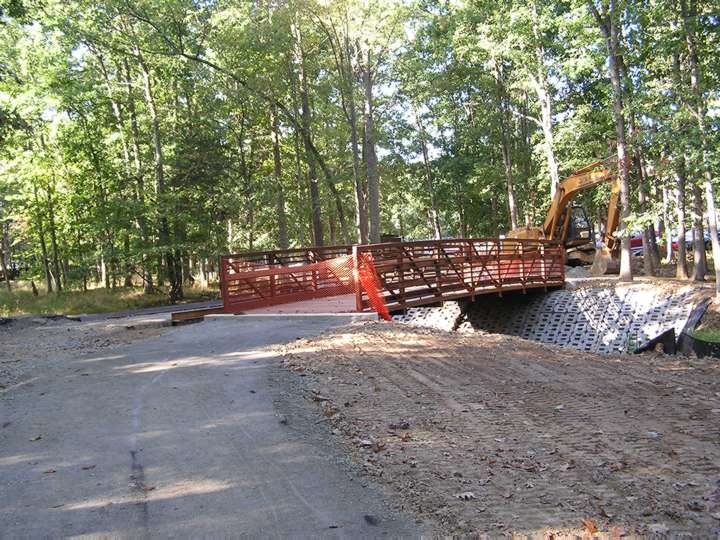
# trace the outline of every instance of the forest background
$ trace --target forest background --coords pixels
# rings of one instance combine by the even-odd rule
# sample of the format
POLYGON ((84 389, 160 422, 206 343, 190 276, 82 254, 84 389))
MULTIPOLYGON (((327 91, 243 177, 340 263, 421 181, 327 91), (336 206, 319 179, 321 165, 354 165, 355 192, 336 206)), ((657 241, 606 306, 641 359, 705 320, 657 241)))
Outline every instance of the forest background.
MULTIPOLYGON (((714 197, 720 160, 720 18, 714 3, 695 0, 541 0, 496 2, 484 0, 1 0, 0 5, 0 259, 4 276, 17 267, 49 293, 96 287, 160 290, 173 301, 182 299, 186 286, 213 280, 219 254, 250 250, 380 241, 384 234, 408 239, 496 236, 516 227, 541 222, 559 181, 573 170, 609 155, 617 155, 622 188, 623 279, 631 279, 630 235, 643 235, 644 273, 653 274, 662 261, 675 263, 678 276, 704 280, 708 267, 705 244, 720 258, 714 197), (688 236, 706 240, 689 244, 671 240, 688 236)), ((602 186, 581 196, 598 225, 607 213, 609 186, 602 186)))

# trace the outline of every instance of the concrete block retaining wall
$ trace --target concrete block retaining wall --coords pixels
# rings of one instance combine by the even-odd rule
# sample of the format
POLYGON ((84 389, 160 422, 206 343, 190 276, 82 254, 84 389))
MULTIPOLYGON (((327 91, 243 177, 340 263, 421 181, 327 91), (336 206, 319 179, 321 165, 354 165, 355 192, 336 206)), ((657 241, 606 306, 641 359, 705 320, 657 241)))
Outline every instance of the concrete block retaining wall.
POLYGON ((693 308, 704 296, 691 286, 673 291, 644 284, 610 287, 591 287, 507 295, 501 298, 493 295, 478 296, 474 302, 449 302, 440 308, 417 308, 394 319, 406 323, 462 332, 483 331, 513 335, 540 342, 572 347, 580 350, 605 354, 633 350, 668 329, 674 328, 677 335, 682 331, 693 308))

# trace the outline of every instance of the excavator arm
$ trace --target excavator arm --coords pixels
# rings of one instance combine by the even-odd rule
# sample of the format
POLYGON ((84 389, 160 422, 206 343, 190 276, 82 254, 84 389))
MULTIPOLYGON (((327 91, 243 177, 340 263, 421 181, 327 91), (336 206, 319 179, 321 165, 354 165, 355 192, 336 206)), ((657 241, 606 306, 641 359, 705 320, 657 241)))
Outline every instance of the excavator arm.
POLYGON ((619 184, 616 168, 616 158, 612 157, 591 164, 584 168, 577 171, 567 178, 560 184, 552 201, 542 228, 543 236, 548 239, 566 242, 570 216, 570 203, 579 192, 605 182, 614 181, 611 196, 608 207, 608 217, 603 240, 610 249, 615 241, 613 234, 619 224, 619 212, 618 208, 619 194, 619 184))
POLYGON ((508 238, 547 239, 558 241, 568 248, 575 248, 572 253, 580 260, 585 260, 588 250, 593 250, 591 274, 598 275, 604 274, 613 262, 613 253, 617 251, 619 243, 614 234, 618 227, 620 214, 619 209, 620 183, 617 171, 617 158, 611 157, 591 164, 575 172, 559 185, 542 226, 515 229, 508 234, 508 238), (578 193, 604 182, 612 182, 611 196, 608 205, 608 215, 602 239, 603 245, 596 251, 594 245, 588 245, 590 239, 568 239, 569 231, 573 218, 573 209, 571 202, 578 193))

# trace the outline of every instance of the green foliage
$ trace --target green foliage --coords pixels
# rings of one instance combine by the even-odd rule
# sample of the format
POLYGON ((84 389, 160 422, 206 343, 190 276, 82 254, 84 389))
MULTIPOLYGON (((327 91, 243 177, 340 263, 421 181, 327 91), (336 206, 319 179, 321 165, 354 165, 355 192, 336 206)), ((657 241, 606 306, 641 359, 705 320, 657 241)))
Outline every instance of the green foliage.
MULTIPOLYGON (((604 43, 585 1, 490 2, 486 0, 389 2, 297 0, 279 3, 260 0, 197 2, 190 0, 48 0, 41 2, 0 2, 0 219, 7 245, 6 256, 38 281, 51 280, 71 288, 105 279, 105 286, 148 280, 161 287, 213 271, 214 257, 228 251, 277 248, 284 226, 290 247, 312 244, 312 167, 318 170, 318 209, 326 240, 344 242, 357 212, 356 187, 367 198, 369 176, 363 147, 366 110, 365 75, 371 73, 373 136, 379 158, 381 232, 419 239, 433 236, 432 205, 436 205, 443 235, 497 236, 510 229, 510 193, 514 193, 520 223, 541 223, 550 201, 553 161, 560 177, 613 151, 614 126, 604 43), (353 167, 351 104, 355 107, 360 173, 353 167), (273 118, 277 118, 279 165, 273 151, 273 118), (301 114, 303 92, 310 108, 307 129, 301 114)), ((632 211, 626 230, 656 225, 659 217, 672 221, 677 201, 672 196, 679 159, 683 158, 690 189, 703 178, 703 147, 689 88, 688 51, 676 2, 622 3, 625 113, 637 128, 628 136, 633 153, 642 157, 644 188, 651 202, 637 205, 641 177, 634 169, 631 187, 632 211)), ((713 171, 720 161, 718 22, 709 3, 700 3, 695 23, 713 171)), ((592 216, 605 216, 609 190, 603 187, 581 196, 592 216)))

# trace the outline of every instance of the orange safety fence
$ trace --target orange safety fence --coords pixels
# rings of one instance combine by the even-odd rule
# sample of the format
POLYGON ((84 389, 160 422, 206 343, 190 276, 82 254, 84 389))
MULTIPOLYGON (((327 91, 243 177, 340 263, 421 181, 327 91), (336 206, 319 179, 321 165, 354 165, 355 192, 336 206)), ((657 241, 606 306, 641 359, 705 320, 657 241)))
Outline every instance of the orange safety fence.
POLYGON ((338 255, 335 251, 332 258, 315 262, 303 262, 296 257, 287 265, 267 263, 268 257, 253 260, 242 256, 227 256, 222 258, 222 289, 225 311, 236 312, 292 302, 297 302, 344 295, 353 296, 350 300, 353 310, 363 311, 361 300, 366 295, 371 308, 379 314, 383 319, 390 320, 390 315, 380 292, 372 254, 338 255))

